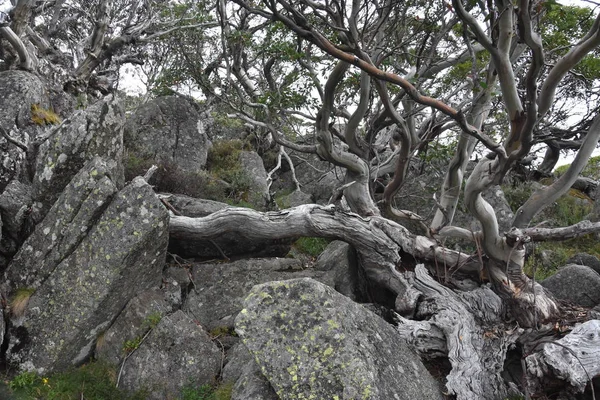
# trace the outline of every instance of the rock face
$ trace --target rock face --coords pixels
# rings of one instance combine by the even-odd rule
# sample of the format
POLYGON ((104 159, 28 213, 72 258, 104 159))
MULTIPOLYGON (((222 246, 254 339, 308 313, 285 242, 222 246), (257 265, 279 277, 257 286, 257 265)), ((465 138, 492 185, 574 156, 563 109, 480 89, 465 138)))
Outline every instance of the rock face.
POLYGON ((542 281, 541 285, 548 289, 557 298, 568 301, 581 306, 588 307, 593 307, 600 304, 600 274, 586 266, 571 264, 562 268, 554 275, 542 281))
POLYGON ((118 190, 111 178, 110 169, 105 161, 95 157, 78 173, 66 187, 46 217, 29 237, 14 258, 5 274, 5 281, 10 283, 12 289, 21 288, 38 288, 67 256, 73 253, 75 249, 87 235, 96 222, 98 217, 108 205, 114 195, 118 190))
POLYGON ((194 266, 192 275, 195 283, 195 289, 190 292, 184 305, 183 310, 194 316, 200 324, 210 331, 217 328, 233 328, 236 315, 243 309, 242 302, 254 285, 267 282, 302 277, 323 277, 326 273, 309 269, 304 269, 300 260, 280 258, 282 259, 249 259, 236 261, 228 263, 208 264, 199 264, 194 266))
POLYGON ((341 241, 335 241, 330 243, 320 256, 319 256, 315 265, 315 269, 322 271, 330 271, 332 281, 329 285, 333 287, 340 293, 355 301, 361 301, 361 296, 358 281, 358 268, 356 252, 349 244, 341 241))
POLYGON ((106 330, 132 297, 148 288, 159 285, 167 244, 168 214, 144 180, 137 178, 111 198, 116 186, 108 177, 106 172, 89 166, 100 166, 101 162, 94 160, 72 182, 35 233, 27 241, 9 268, 13 290, 20 288, 36 288, 28 302, 23 315, 13 317, 7 359, 23 370, 34 370, 42 374, 82 363, 90 356, 98 336, 106 330), (82 203, 76 203, 77 193, 82 193, 82 203), (77 237, 76 231, 88 233, 77 237), (65 212, 65 219, 61 218, 61 212, 65 212), (20 261, 26 266, 22 271, 20 261), (43 257, 42 251, 49 252, 43 257))
MULTIPOLYGON (((172 238, 168 250, 185 258, 204 258, 208 259, 223 258, 221 250, 229 257, 247 255, 254 257, 284 257, 291 248, 292 240, 260 240, 252 238, 242 238, 238 235, 227 233, 211 241, 201 241, 191 238, 172 238)), ((197 199, 182 195, 169 195, 167 200, 180 214, 190 217, 202 217, 231 206, 227 204, 209 200, 197 199)))
POLYGON ((205 122, 206 116, 201 115, 196 105, 189 100, 178 96, 168 96, 157 98, 142 105, 127 119, 124 137, 126 149, 138 159, 152 159, 158 162, 169 162, 175 164, 184 171, 194 172, 204 168, 207 160, 207 153, 211 145, 206 132, 205 122))
POLYGON ((6 269, 8 262, 15 254, 18 248, 21 244, 25 235, 24 228, 27 214, 31 205, 31 187, 16 180, 12 180, 6 187, 4 191, 0 196, 0 273, 6 269))
POLYGON ((258 210, 265 210, 270 196, 267 183, 267 175, 261 157, 256 152, 242 151, 239 156, 240 165, 242 169, 249 178, 250 182, 246 200, 258 210))
POLYGON ((34 206, 33 215, 36 222, 41 221, 48 210, 57 199, 64 188, 87 162, 97 156, 105 159, 111 171, 111 178, 119 189, 124 185, 124 175, 122 161, 123 144, 122 138, 124 113, 118 103, 114 101, 99 102, 80 112, 63 122, 54 135, 40 146, 36 164, 36 170, 33 182, 33 192, 34 206))
POLYGON ((213 383, 219 371, 221 364, 221 352, 204 331, 182 311, 178 311, 168 316, 165 316, 150 333, 135 352, 125 362, 121 381, 122 387, 133 391, 143 389, 149 390, 149 399, 161 400, 178 398, 182 388, 187 385, 199 386, 213 383))
MULTIPOLYGON (((50 107, 49 99, 44 84, 39 77, 24 71, 2 71, 0 75, 0 85, 2 92, 0 99, 0 126, 14 138, 27 145, 40 128, 32 122, 31 106, 36 105, 46 109, 50 107)), ((26 175, 25 152, 9 142, 0 134, 0 193, 12 179, 21 179, 26 175)))
POLYGON ((305 204, 312 204, 312 199, 310 195, 299 190, 295 190, 288 195, 283 196, 277 199, 277 204, 281 209, 290 208, 305 204))
POLYGON ((579 253, 571 257, 567 260, 566 264, 572 264, 583 265, 589 267, 595 271, 600 274, 600 260, 595 256, 585 253, 579 253))
POLYGON ((257 363, 253 360, 244 366, 239 377, 234 386, 232 392, 231 400, 278 400, 280 399, 269 382, 262 373, 257 363))
POLYGON ((236 319, 236 330, 257 361, 261 369, 281 399, 315 398, 320 399, 439 399, 443 398, 437 383, 430 375, 416 355, 412 353, 396 332, 394 328, 372 313, 326 286, 310 279, 303 278, 288 281, 272 282, 255 286, 244 303, 244 309, 236 319))
POLYGON ((133 341, 144 336, 148 330, 152 328, 166 315, 171 312, 171 307, 167 303, 161 290, 156 288, 148 290, 139 294, 129 302, 123 311, 103 336, 96 348, 96 357, 101 360, 104 360, 114 365, 120 364, 126 354, 125 343, 128 341, 133 341))

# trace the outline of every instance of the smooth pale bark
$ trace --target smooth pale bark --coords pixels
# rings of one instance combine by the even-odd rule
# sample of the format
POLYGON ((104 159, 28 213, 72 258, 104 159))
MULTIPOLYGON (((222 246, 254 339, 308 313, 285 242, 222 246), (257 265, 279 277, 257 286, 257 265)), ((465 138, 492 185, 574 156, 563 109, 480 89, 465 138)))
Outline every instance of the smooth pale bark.
POLYGON ((572 186, 577 180, 581 172, 586 165, 590 157, 595 149, 600 138, 600 114, 595 119, 586 136, 582 145, 575 158, 565 173, 551 185, 541 188, 534 192, 526 202, 517 211, 513 222, 513 226, 519 228, 523 228, 527 226, 538 212, 554 202, 563 195, 567 193, 572 186))
POLYGON ((19 58, 19 67, 25 70, 30 71, 34 69, 34 61, 22 40, 20 38, 10 27, 4 27, 0 29, 0 35, 10 43, 17 53, 19 58))
POLYGON ((484 157, 480 161, 469 178, 465 187, 465 203, 470 212, 480 223, 482 227, 481 236, 481 247, 489 259, 486 263, 486 270, 496 292, 506 303, 515 319, 524 327, 534 327, 540 322, 557 316, 559 312, 558 306, 549 294, 538 284, 527 277, 523 271, 525 256, 525 245, 529 238, 519 230, 514 228, 504 236, 500 236, 496 215, 490 204, 482 198, 481 193, 491 186, 498 183, 497 179, 504 175, 500 172, 505 168, 504 161, 497 157, 491 158, 484 157))

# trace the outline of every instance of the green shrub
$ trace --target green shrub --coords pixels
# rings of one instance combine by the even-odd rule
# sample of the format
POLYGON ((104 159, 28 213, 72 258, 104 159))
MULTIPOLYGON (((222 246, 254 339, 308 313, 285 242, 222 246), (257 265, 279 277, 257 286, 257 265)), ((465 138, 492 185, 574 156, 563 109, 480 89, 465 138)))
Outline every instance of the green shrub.
MULTIPOLYGON (((580 175, 591 178, 595 180, 600 180, 600 156, 596 156, 589 159, 587 164, 582 171, 580 175)), ((554 174, 558 177, 562 176, 566 172, 570 165, 568 164, 558 167, 554 170, 554 174)))
POLYGON ((198 387, 193 385, 189 385, 183 388, 181 394, 181 400, 230 400, 234 383, 225 383, 215 387, 208 385, 203 385, 198 387))

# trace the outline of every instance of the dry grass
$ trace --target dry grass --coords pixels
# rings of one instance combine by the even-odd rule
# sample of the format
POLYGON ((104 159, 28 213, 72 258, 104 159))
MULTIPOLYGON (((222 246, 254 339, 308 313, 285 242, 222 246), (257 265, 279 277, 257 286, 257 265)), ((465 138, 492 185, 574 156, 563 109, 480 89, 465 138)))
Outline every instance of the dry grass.
POLYGON ((35 291, 35 289, 31 288, 21 288, 16 291, 13 297, 10 305, 11 307, 12 316, 19 317, 23 315, 27 307, 29 300, 35 291))

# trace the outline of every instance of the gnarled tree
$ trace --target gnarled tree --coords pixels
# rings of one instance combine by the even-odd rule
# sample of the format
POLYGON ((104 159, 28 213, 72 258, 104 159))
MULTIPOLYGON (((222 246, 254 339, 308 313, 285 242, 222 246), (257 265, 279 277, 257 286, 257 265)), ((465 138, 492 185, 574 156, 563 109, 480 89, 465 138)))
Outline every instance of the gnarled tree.
POLYGON ((236 96, 221 95, 243 121, 262 128, 277 144, 302 152, 312 152, 346 171, 345 184, 337 190, 345 198, 348 209, 309 205, 264 215, 248 210, 231 210, 200 219, 173 217, 171 224, 172 235, 205 238, 227 231, 267 238, 307 235, 337 238, 353 244, 368 278, 394 293, 396 310, 404 315, 434 316, 427 332, 423 324, 402 318, 402 333, 417 346, 424 343, 423 354, 435 350, 442 335, 454 369, 449 390, 460 398, 501 398, 517 390, 499 377, 507 348, 517 340, 518 334, 502 332, 489 342, 481 341, 487 323, 499 323, 502 308, 521 328, 534 328, 560 317, 562 310, 550 294, 523 272, 528 241, 558 240, 597 231, 600 224, 587 224, 544 230, 528 227, 535 215, 569 190, 595 148, 600 136, 597 96, 590 83, 596 75, 588 69, 586 78, 577 71, 582 62, 595 66, 594 54, 600 42, 600 20, 590 10, 578 25, 587 29, 567 44, 566 51, 550 39, 557 26, 556 9, 582 16, 581 9, 562 8, 554 4, 525 0, 516 3, 508 1, 434 3, 375 0, 336 1, 234 0, 235 5, 218 3, 223 42, 221 67, 236 96), (533 194, 518 211, 511 230, 501 233, 495 211, 481 194, 504 181, 510 171, 525 166, 543 143, 549 148, 539 171, 546 174, 556 162, 556 152, 565 148, 578 149, 578 154, 566 174, 549 186, 533 194), (397 205, 396 196, 402 190, 411 160, 439 136, 455 142, 455 152, 449 164, 435 214, 430 221, 397 205), (416 274, 398 272, 409 257, 436 267, 429 271, 447 284, 463 277, 485 274, 493 289, 458 295, 430 281, 419 267, 416 274), (293 143, 283 135, 293 117, 312 123, 315 140, 307 146, 293 143), (481 223, 477 233, 452 224, 460 197, 468 210, 481 223), (443 247, 443 240, 449 236, 475 241, 480 251, 473 257, 443 247), (284 105, 283 97, 296 89, 289 76, 314 85, 303 101, 284 105), (565 108, 576 106, 582 97, 577 85, 588 91, 587 110, 574 121, 565 108), (483 154, 462 187, 468 161, 476 150, 483 154), (422 232, 411 232, 402 226, 406 220, 417 221, 422 232), (420 295, 434 299, 435 307, 418 302, 420 295), (472 374, 462 360, 470 359, 478 372, 472 374), (374 181, 385 185, 381 196, 374 192, 374 181), (273 53, 274 36, 280 40, 280 53, 273 53))

